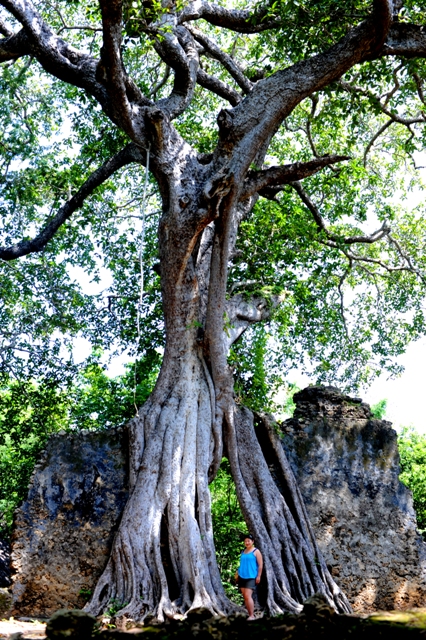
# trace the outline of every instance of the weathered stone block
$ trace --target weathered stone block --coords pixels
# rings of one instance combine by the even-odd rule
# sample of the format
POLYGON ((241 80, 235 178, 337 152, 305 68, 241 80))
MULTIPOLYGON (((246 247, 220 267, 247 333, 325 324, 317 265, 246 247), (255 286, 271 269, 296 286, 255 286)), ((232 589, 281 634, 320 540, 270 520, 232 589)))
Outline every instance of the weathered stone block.
MULTIPOLYGON (((294 417, 283 424, 283 446, 289 457, 320 545, 333 576, 347 594, 356 611, 374 611, 380 609, 405 609, 426 604, 426 546, 417 530, 410 491, 398 480, 399 466, 396 435, 389 422, 373 420, 368 405, 342 394, 335 388, 310 387, 295 395, 297 406, 294 417)), ((32 477, 28 497, 16 516, 12 556, 14 573, 14 614, 47 617, 58 609, 82 607, 106 564, 113 537, 127 498, 127 431, 117 431, 68 435, 64 433, 52 438, 32 477)))
POLYGON ((27 500, 16 512, 12 548, 14 614, 48 618, 54 611, 64 608, 81 608, 85 603, 96 581, 106 564, 114 533, 118 525, 127 497, 127 461, 128 457, 127 430, 120 430, 81 434, 59 434, 51 438, 42 458, 36 468, 32 477, 27 500))
POLYGON ((282 425, 284 432, 283 445, 291 462, 322 552, 336 581, 345 592, 355 610, 365 612, 378 610, 402 609, 426 605, 426 546, 418 531, 411 493, 399 480, 399 458, 396 433, 389 422, 373 419, 369 407, 360 400, 348 397, 333 387, 309 387, 295 395, 296 409, 294 416, 282 425))

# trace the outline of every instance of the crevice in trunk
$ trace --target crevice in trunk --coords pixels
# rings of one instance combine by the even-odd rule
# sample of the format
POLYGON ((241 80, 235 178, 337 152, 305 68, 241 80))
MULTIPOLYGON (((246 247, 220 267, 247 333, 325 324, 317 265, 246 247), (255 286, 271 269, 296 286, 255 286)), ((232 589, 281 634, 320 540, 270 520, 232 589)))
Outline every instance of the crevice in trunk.
POLYGON ((165 512, 162 517, 160 528, 160 543, 161 557, 164 570, 168 587, 169 594, 172 601, 178 601, 180 596, 180 588, 175 573, 171 557, 169 545, 169 533, 167 519, 167 513, 165 512))

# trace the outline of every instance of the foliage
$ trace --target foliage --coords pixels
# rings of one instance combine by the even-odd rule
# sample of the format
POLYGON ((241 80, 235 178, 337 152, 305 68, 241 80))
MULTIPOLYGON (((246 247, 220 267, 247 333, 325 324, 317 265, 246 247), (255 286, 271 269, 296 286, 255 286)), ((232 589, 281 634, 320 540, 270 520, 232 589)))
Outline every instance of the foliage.
POLYGON ((373 417, 377 419, 382 420, 385 418, 387 407, 387 401, 386 399, 382 399, 377 403, 376 404, 371 406, 371 413, 373 417))
POLYGON ((49 381, 31 382, 11 381, 7 384, 3 383, 0 388, 0 536, 7 536, 12 522, 14 509, 26 494, 30 475, 38 457, 50 434, 67 426, 67 406, 66 393, 60 390, 49 381))
POLYGON ((238 567, 239 556, 243 548, 242 537, 246 531, 246 526, 238 502, 234 483, 231 474, 228 460, 224 458, 215 480, 210 485, 212 501, 212 511, 213 529, 217 561, 223 584, 228 597, 238 604, 243 604, 243 599, 235 584, 234 575, 238 567))
MULTIPOLYGON (((344 75, 349 91, 339 81, 303 101, 286 120, 273 139, 265 164, 273 165, 336 152, 351 156, 351 161, 306 179, 303 185, 320 210, 331 231, 341 236, 365 231, 367 221, 392 224, 394 238, 409 256, 416 272, 387 270, 372 261, 380 259, 387 268, 397 269, 399 258, 397 246, 385 240, 357 248, 359 257, 371 262, 349 260, 342 246, 327 247, 310 213, 290 186, 272 202, 261 197, 252 215, 243 223, 229 277, 230 288, 249 296, 256 293, 270 300, 272 317, 265 329, 245 334, 231 357, 236 365, 238 393, 246 402, 248 386, 252 388, 251 406, 270 405, 270 395, 259 378, 259 358, 263 352, 266 385, 270 389, 296 365, 316 381, 336 384, 352 391, 384 371, 399 372, 394 360, 425 328, 422 306, 426 227, 423 203, 413 207, 409 199, 423 188, 421 174, 416 168, 416 154, 423 149, 426 133, 421 121, 406 126, 403 121, 425 112, 414 77, 425 79, 425 60, 385 60, 367 62, 344 75), (372 139, 392 113, 399 116, 382 136, 372 139)), ((94 347, 139 358, 164 343, 159 284, 156 229, 160 210, 157 188, 151 177, 147 204, 142 332, 138 340, 135 321, 139 287, 139 250, 142 227, 141 167, 127 167, 98 189, 64 226, 41 254, 29 256, 15 264, 0 263, 1 370, 18 378, 28 374, 73 380, 78 373, 71 355, 75 336, 85 336, 94 347)), ((51 77, 32 60, 21 59, 1 66, 0 90, 0 185, 1 245, 32 235, 99 164, 124 145, 126 138, 105 116, 90 96, 51 77)), ((254 77, 268 75, 330 45, 370 10, 370 4, 362 0, 347 2, 279 1, 270 4, 269 13, 282 19, 282 28, 244 38, 204 23, 203 28, 254 77)), ((141 89, 160 98, 167 95, 174 79, 155 55, 150 38, 140 30, 151 12, 162 12, 156 3, 126 2, 123 53, 127 70, 141 89)), ((216 115, 224 104, 221 99, 197 86, 192 103, 176 122, 179 133, 201 153, 212 152, 217 141, 216 115)), ((53 4, 43 1, 37 6, 55 30, 77 23, 99 28, 99 5, 93 1, 53 4)), ((98 55, 102 38, 96 30, 66 29, 67 41, 98 55)), ((233 81, 217 61, 209 57, 203 63, 205 71, 232 85, 233 81)), ((401 20, 422 20, 424 11, 418 2, 405 3, 401 20)), ((258 3, 251 4, 255 20, 258 3)))
POLYGON ((398 438, 398 446, 400 457, 400 464, 401 468, 400 479, 412 492, 413 496, 413 502, 417 517, 417 523, 419 528, 422 532, 426 532, 426 435, 419 434, 413 427, 406 427, 401 432, 398 438))

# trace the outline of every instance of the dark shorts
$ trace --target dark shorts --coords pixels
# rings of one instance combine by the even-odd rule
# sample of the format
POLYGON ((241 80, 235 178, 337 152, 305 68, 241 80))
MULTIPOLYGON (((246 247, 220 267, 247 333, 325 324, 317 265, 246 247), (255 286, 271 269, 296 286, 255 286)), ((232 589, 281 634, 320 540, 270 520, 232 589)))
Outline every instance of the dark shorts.
POLYGON ((254 578, 245 579, 240 577, 238 577, 238 584, 239 588, 246 588, 254 590, 256 587, 256 582, 254 578))

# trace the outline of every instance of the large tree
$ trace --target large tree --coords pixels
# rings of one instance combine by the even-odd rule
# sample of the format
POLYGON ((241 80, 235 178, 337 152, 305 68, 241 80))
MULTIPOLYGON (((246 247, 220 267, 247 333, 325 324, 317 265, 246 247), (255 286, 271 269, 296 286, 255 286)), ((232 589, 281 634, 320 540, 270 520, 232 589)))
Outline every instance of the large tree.
MULTIPOLYGON (((145 167, 154 176, 163 208, 158 226, 158 259, 166 341, 162 366, 153 392, 131 423, 130 495, 107 565, 87 609, 100 614, 112 599, 123 603, 121 614, 138 620, 151 612, 161 619, 203 605, 215 613, 231 612, 234 607, 224 594, 215 558, 208 486, 226 453, 245 519, 264 556, 268 612, 300 611, 303 600, 320 590, 340 612, 351 608, 330 574, 316 544, 299 491, 274 429, 267 421, 255 425, 252 413, 235 400, 228 350, 249 327, 280 308, 290 315, 285 284, 265 298, 255 286, 250 297, 250 253, 258 240, 263 252, 256 265, 268 263, 268 250, 277 246, 277 239, 262 235, 262 226, 278 213, 261 202, 286 203, 288 221, 304 212, 304 222, 297 228, 301 245, 293 252, 288 277, 298 289, 302 307, 308 303, 306 244, 319 246, 312 277, 319 277, 326 254, 346 265, 334 281, 343 339, 362 360, 363 354, 355 348, 360 317, 352 328, 344 312, 343 286, 361 272, 385 299, 373 326, 365 330, 377 354, 382 355, 384 326, 396 353, 404 341, 395 323, 389 330, 386 306, 413 313, 404 326, 406 334, 424 329, 421 305, 410 304, 410 291, 424 278, 411 252, 409 225, 395 233, 390 224, 391 206, 372 213, 373 199, 363 199, 358 221, 368 213, 379 220, 375 233, 362 233, 353 223, 336 224, 345 207, 356 210, 359 186, 365 178, 360 166, 347 175, 341 168, 349 155, 319 148, 312 131, 320 99, 332 96, 322 111, 322 119, 332 124, 321 146, 346 147, 335 126, 339 116, 347 123, 373 112, 380 124, 364 149, 364 165, 377 139, 396 125, 412 136, 393 145, 410 153, 416 125, 424 121, 423 68, 409 62, 426 56, 426 36, 422 9, 413 2, 378 0, 374 2, 272 2, 225 6, 201 0, 192 2, 100 0, 99 6, 92 2, 33 3, 29 0, 0 0, 0 61, 7 64, 3 82, 11 84, 18 111, 24 101, 18 87, 33 59, 40 65, 39 76, 59 79, 57 109, 77 95, 92 108, 91 125, 102 128, 99 140, 85 146, 82 164, 58 181, 54 203, 64 202, 34 237, 29 237, 37 217, 31 212, 22 240, 0 247, 0 259, 9 262, 47 249, 57 236, 64 237, 78 209, 117 172, 130 165, 145 167), (312 175, 329 176, 322 186, 324 212, 300 181, 312 175), (118 131, 111 143, 103 140, 107 119, 118 131), (334 191, 340 180, 349 195, 345 203, 334 191), (81 177, 99 156, 104 161, 87 176, 81 177), (289 163, 270 165, 279 154, 289 156, 289 163), (217 129, 213 134, 209 123, 217 108, 217 129), (27 59, 14 76, 12 63, 27 59), (306 157, 300 131, 313 157, 306 157), (393 285, 383 293, 382 281, 387 278, 393 285), (244 236, 243 246, 237 246, 240 228, 244 236), (105 151, 115 147, 115 153, 105 159, 105 151), (77 192, 64 195, 76 183, 77 192)), ((34 122, 47 127, 46 122, 23 108, 21 130, 8 124, 3 149, 6 175, 13 159, 13 146, 34 143, 34 122), (18 140, 23 129, 27 139, 18 140)), ((49 163, 38 165, 24 185, 34 191, 52 179, 62 156, 52 153, 49 163)), ((20 231, 18 188, 5 214, 12 216, 4 238, 15 238, 20 231)), ((55 290, 50 304, 61 309, 60 324, 66 324, 75 299, 55 290)), ((307 344, 321 322, 321 304, 314 315, 307 313, 307 344)), ((287 221, 279 225, 278 240, 296 241, 287 221)), ((74 225, 69 244, 85 243, 87 233, 74 225)), ((375 303, 362 291, 367 320, 375 303)), ((57 272, 58 259, 45 264, 48 276, 57 272)), ((7 349, 16 340, 11 314, 7 349)), ((327 321, 317 339, 327 342, 327 321)), ((83 108, 75 127, 85 127, 83 108)), ((368 189, 382 185, 377 174, 368 189)), ((322 288, 329 293, 327 275, 322 288)))

